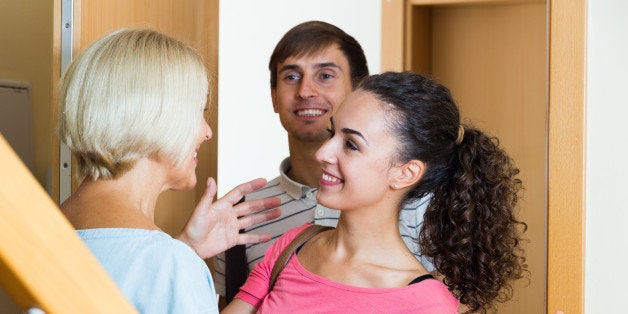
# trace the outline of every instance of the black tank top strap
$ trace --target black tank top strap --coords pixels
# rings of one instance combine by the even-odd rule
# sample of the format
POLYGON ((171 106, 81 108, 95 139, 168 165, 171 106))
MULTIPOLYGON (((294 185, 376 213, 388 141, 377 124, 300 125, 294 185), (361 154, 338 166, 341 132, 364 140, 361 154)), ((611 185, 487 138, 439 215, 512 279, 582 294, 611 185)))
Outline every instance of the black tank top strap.
POLYGON ((431 274, 427 274, 418 277, 411 281, 408 285, 410 285, 415 284, 427 279, 434 279, 434 278, 431 274))

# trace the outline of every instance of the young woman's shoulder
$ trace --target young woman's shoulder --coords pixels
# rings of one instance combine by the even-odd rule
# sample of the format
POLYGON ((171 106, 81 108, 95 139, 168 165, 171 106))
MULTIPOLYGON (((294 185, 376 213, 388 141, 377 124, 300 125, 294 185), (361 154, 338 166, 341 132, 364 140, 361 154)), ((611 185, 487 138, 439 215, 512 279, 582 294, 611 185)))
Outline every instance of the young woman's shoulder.
POLYGON ((312 225, 312 223, 306 223, 304 225, 292 228, 287 231, 274 242, 267 250, 266 255, 274 256, 276 257, 280 255, 300 233, 308 227, 312 225))
POLYGON ((457 313, 457 309, 459 305, 459 302, 441 281, 434 279, 427 279, 415 284, 411 284, 413 297, 412 297, 420 307, 420 313, 457 313))

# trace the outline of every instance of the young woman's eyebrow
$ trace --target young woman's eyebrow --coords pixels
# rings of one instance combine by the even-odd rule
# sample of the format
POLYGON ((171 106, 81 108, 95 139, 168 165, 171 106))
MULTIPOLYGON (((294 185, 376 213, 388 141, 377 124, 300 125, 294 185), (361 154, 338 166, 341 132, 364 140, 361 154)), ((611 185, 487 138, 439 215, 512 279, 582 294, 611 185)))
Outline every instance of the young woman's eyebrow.
POLYGON ((351 134, 356 135, 363 139, 367 146, 370 146, 369 143, 363 135, 358 131, 348 128, 343 128, 341 129, 342 133, 347 134, 351 134))
MULTIPOLYGON (((340 130, 343 132, 341 133, 347 134, 351 134, 356 135, 362 138, 367 145, 370 146, 368 142, 364 136, 358 131, 348 128, 344 128, 340 130)), ((333 130, 335 129, 333 117, 334 116, 330 117, 331 129, 333 130)))

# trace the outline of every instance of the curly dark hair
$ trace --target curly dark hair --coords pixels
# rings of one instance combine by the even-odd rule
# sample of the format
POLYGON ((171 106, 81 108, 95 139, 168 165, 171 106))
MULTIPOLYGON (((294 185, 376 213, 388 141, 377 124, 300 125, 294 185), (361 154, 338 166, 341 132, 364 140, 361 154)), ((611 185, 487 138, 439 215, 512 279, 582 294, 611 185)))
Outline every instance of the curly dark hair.
POLYGON ((425 165, 424 174, 416 186, 405 195, 404 202, 430 195, 431 199, 419 235, 419 243, 422 254, 431 259, 437 271, 444 276, 443 282, 456 297, 472 312, 492 308, 494 301, 503 302, 512 298, 511 280, 522 278, 527 269, 521 245, 523 232, 527 229, 527 225, 516 218, 514 213, 522 183, 517 177, 519 171, 514 165, 512 160, 500 146, 497 139, 467 125, 461 125, 459 111, 448 88, 425 76, 410 72, 388 72, 367 78, 358 88, 374 95, 391 114, 388 123, 390 129, 397 137, 401 145, 396 161, 421 160, 425 165))

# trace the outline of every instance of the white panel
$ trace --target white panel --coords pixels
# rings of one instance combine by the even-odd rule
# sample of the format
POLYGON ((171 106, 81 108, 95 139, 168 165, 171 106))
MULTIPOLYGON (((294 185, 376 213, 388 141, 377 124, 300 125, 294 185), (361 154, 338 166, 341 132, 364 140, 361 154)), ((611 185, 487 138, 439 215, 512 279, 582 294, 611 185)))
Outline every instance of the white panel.
POLYGON ((381 0, 328 0, 306 1, 284 0, 236 0, 220 1, 218 104, 219 133, 218 144, 218 190, 220 196, 243 181, 259 177, 272 178, 277 176, 280 161, 288 155, 287 136, 273 110, 270 95, 268 62, 274 47, 284 33, 297 24, 309 20, 321 20, 336 25, 357 39, 364 49, 371 73, 378 73, 380 68, 381 18, 381 0))
POLYGON ((33 172, 33 151, 32 116, 30 89, 30 84, 5 80, 0 80, 0 132, 29 169, 33 172))
POLYGON ((585 300, 585 313, 626 313, 625 297, 627 292, 628 274, 624 268, 628 259, 628 200, 626 196, 628 172, 628 132, 626 128, 626 121, 628 117, 628 100, 626 93, 628 82, 626 75, 628 71, 628 37, 625 32, 628 28, 628 1, 620 0, 607 0, 603 1, 588 1, 588 31, 587 98, 586 205, 585 300))

